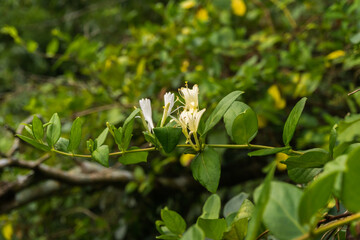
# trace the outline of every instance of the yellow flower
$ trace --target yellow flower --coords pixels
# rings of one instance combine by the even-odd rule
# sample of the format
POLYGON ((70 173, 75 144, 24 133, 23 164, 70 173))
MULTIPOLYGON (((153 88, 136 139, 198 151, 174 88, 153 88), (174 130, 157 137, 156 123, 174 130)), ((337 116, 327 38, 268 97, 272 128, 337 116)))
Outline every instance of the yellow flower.
POLYGON ((181 165, 185 167, 190 165, 191 161, 193 160, 196 155, 194 154, 182 154, 180 158, 180 161, 181 165))
POLYGON ((188 9, 193 8, 196 4, 196 2, 192 0, 188 0, 184 1, 180 3, 180 7, 184 9, 188 9))
POLYGON ((342 50, 337 50, 332 52, 325 57, 329 60, 331 60, 336 59, 345 55, 345 52, 342 50))
POLYGON ((13 232, 13 228, 11 224, 11 222, 10 224, 9 222, 5 224, 2 229, 2 234, 6 240, 11 240, 12 238, 13 232))
POLYGON ((232 0, 231 2, 231 6, 234 14, 238 16, 244 16, 246 12, 246 6, 243 0, 232 0))
POLYGON ((286 170, 287 167, 286 164, 281 163, 281 161, 286 161, 284 160, 288 159, 289 156, 287 154, 283 153, 277 153, 275 158, 276 160, 277 169, 280 171, 282 171, 286 170))
POLYGON ((198 10, 196 14, 196 18, 200 21, 204 22, 208 21, 209 17, 207 10, 202 8, 203 9, 198 10))
POLYGON ((181 69, 180 67, 181 72, 187 72, 189 65, 189 61, 188 60, 184 60, 182 63, 181 69))
POLYGON ((275 107, 278 109, 283 109, 286 105, 286 101, 281 96, 280 91, 277 85, 273 84, 268 90, 269 95, 274 99, 275 103, 275 107))

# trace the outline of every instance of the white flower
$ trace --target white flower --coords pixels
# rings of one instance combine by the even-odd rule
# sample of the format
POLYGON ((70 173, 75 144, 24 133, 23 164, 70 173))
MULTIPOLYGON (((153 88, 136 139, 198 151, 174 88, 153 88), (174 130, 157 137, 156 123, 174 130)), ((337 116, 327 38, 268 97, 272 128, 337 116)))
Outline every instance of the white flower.
POLYGON ((151 132, 153 129, 154 128, 154 124, 152 120, 152 116, 151 103, 150 99, 146 98, 145 99, 141 99, 139 102, 140 106, 141 109, 146 122, 147 122, 149 131, 151 132))
POLYGON ((164 98, 164 106, 165 110, 167 107, 167 110, 165 118, 168 118, 166 117, 170 116, 172 108, 173 108, 174 104, 174 97, 175 97, 174 93, 168 92, 169 93, 165 93, 164 98))
POLYGON ((199 124, 202 114, 204 113, 206 109, 202 109, 201 111, 196 110, 193 112, 189 112, 188 115, 189 120, 188 121, 188 127, 190 131, 190 133, 196 134, 199 124))
POLYGON ((194 85, 192 89, 189 89, 187 85, 186 85, 185 89, 184 87, 179 90, 179 94, 184 98, 185 102, 185 107, 184 105, 185 110, 190 111, 194 111, 198 109, 198 99, 199 89, 197 85, 194 85))

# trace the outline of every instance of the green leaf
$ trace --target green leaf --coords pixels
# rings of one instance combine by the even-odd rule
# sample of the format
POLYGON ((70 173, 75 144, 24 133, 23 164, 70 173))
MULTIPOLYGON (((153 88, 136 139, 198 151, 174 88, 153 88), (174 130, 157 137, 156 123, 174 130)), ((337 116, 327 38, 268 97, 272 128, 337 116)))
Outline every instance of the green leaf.
POLYGON ((206 201, 203 207, 202 213, 200 217, 204 219, 215 219, 219 218, 219 216, 221 205, 221 201, 220 197, 216 194, 212 194, 206 201))
POLYGON ((26 136, 21 135, 17 134, 16 136, 17 136, 24 141, 28 143, 36 148, 41 150, 44 151, 50 151, 50 147, 35 140, 26 136))
POLYGON ((241 91, 234 91, 223 98, 218 104, 207 120, 205 124, 205 128, 203 133, 201 134, 204 135, 216 125, 221 119, 225 113, 231 105, 243 92, 241 91))
POLYGON ((351 212, 360 212, 360 190, 359 186, 360 180, 360 163, 359 159, 360 153, 360 147, 356 148, 349 153, 348 158, 346 164, 346 169, 343 176, 343 186, 342 197, 343 203, 347 209, 351 212))
POLYGON ((119 148, 119 150, 124 150, 122 149, 123 141, 123 128, 121 127, 120 126, 117 130, 114 126, 113 130, 115 142, 116 142, 119 148))
POLYGON ((108 131, 108 128, 105 128, 102 132, 98 137, 98 138, 95 139, 95 143, 97 149, 98 148, 105 142, 109 129, 108 131))
POLYGON ((232 222, 231 228, 230 230, 224 233, 224 240, 243 240, 245 237, 247 233, 248 224, 248 220, 247 218, 243 218, 236 221, 235 220, 233 224, 232 222))
POLYGON ((74 120, 74 121, 71 128, 68 149, 69 152, 73 152, 79 147, 81 139, 81 135, 82 131, 81 128, 83 123, 82 119, 79 118, 79 117, 74 120))
POLYGON ((220 157, 217 151, 209 147, 206 147, 203 152, 197 155, 195 159, 191 162, 191 168, 193 175, 194 179, 198 181, 210 192, 215 193, 217 189, 219 183, 221 171, 220 157))
MULTIPOLYGON (((136 152, 132 153, 126 153, 118 159, 119 162, 125 165, 134 164, 142 162, 147 162, 147 160, 148 152, 136 152)), ((139 149, 134 147, 130 149, 139 149)))
POLYGON ((65 138, 60 137, 60 138, 57 142, 54 147, 55 149, 60 151, 67 152, 67 151, 69 144, 69 140, 65 138))
POLYGON ((232 131, 233 140, 238 144, 247 144, 251 142, 256 135, 258 131, 258 125, 256 113, 250 108, 237 116, 233 122, 232 131))
POLYGON ((53 38, 48 44, 46 48, 46 54, 48 57, 52 57, 57 53, 59 46, 59 40, 55 38, 53 38))
POLYGON ((233 123, 236 117, 240 114, 244 112, 246 112, 244 111, 250 108, 250 107, 244 103, 242 102, 236 101, 231 104, 231 105, 224 115, 224 121, 226 130, 229 136, 233 139, 232 133, 232 129, 233 123))
POLYGON ((312 180, 313 180, 315 176, 319 174, 322 170, 322 168, 296 168, 288 167, 288 174, 290 179, 297 183, 307 183, 312 180))
POLYGON ((333 159, 333 156, 334 148, 336 144, 337 137, 337 133, 336 128, 337 128, 337 124, 335 124, 331 130, 330 134, 329 143, 329 151, 330 159, 333 159))
POLYGON ((128 146, 129 146, 132 136, 134 122, 135 116, 139 113, 140 109, 138 108, 134 110, 125 121, 123 127, 123 132, 122 130, 123 136, 123 140, 122 147, 123 151, 127 150, 128 146))
POLYGON ((227 228, 227 224, 225 220, 226 219, 207 219, 199 218, 197 222, 197 225, 204 231, 205 235, 205 237, 211 239, 215 240, 219 240, 222 239, 223 234, 226 230, 227 228))
POLYGON ((186 229, 186 223, 184 219, 176 212, 171 210, 166 209, 162 209, 161 212, 161 218, 163 221, 166 227, 172 232, 178 235, 181 235, 186 229))
POLYGON ((293 185, 281 182, 272 182, 271 185, 270 197, 263 215, 265 225, 270 231, 277 239, 282 240, 294 239, 306 233, 308 231, 299 223, 298 216, 298 209, 302 192, 301 190, 293 185))
POLYGON ((276 167, 276 163, 274 162, 273 162, 271 167, 262 185, 263 186, 258 187, 257 189, 259 193, 254 211, 252 215, 252 217, 249 222, 248 233, 246 236, 246 240, 255 240, 257 237, 259 233, 258 233, 261 225, 264 212, 267 204, 270 197, 271 183, 272 178, 273 178, 276 167))
POLYGON ((165 152, 168 153, 172 152, 176 147, 176 146, 178 143, 181 136, 182 130, 181 128, 165 127, 158 127, 153 129, 155 134, 155 135, 161 144, 165 152))
POLYGON ((42 141, 44 134, 43 124, 41 120, 35 115, 33 116, 32 127, 32 131, 36 140, 42 141))
POLYGON ((102 165, 106 167, 110 166, 109 165, 109 149, 107 145, 103 145, 99 147, 94 151, 91 153, 93 159, 98 162, 102 165))
POLYGON ((314 168, 323 167, 325 164, 329 159, 329 154, 325 151, 321 149, 315 149, 306 152, 302 155, 299 157, 291 157, 286 160, 285 163, 290 169, 295 168, 314 168))
POLYGON ((290 149, 289 145, 288 147, 281 147, 277 148, 265 149, 258 150, 248 153, 248 156, 252 157, 253 156, 263 156, 270 155, 285 151, 289 149, 290 149))
POLYGON ((196 225, 193 225, 187 230, 181 238, 181 240, 205 240, 205 235, 202 229, 196 225))
POLYGON ((245 193, 241 192, 241 193, 237 195, 232 198, 225 204, 223 212, 223 215, 226 217, 232 213, 237 212, 238 212, 245 199, 247 199, 249 195, 245 193))
POLYGON ((288 146, 293 136, 297 125, 305 105, 307 98, 304 97, 297 103, 290 113, 286 121, 283 132, 283 139, 284 145, 288 146))
POLYGON ((53 114, 49 122, 50 123, 51 123, 47 128, 46 135, 46 139, 49 146, 52 147, 55 145, 60 138, 61 132, 61 124, 60 119, 57 113, 53 114))
POLYGON ((333 172, 330 174, 322 175, 318 178, 313 181, 304 191, 304 193, 301 198, 299 208, 299 215, 300 223, 303 224, 307 223, 311 225, 310 221, 314 215, 318 213, 318 211, 325 206, 328 202, 331 196, 334 186, 337 175, 338 177, 338 172, 333 172))

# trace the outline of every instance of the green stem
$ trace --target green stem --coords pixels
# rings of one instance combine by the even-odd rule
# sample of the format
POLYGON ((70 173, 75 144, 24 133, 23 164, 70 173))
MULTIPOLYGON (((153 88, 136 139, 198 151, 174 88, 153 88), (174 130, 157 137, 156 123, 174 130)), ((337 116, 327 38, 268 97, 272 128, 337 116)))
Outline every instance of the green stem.
MULTIPOLYGON (((229 144, 205 144, 205 146, 208 146, 214 148, 219 148, 240 149, 270 149, 274 148, 274 147, 262 145, 248 144, 250 145, 243 144, 245 145, 229 144)), ((122 151, 110 153, 109 156, 114 156, 121 155, 125 153, 143 152, 147 152, 154 151, 157 149, 154 147, 150 147, 152 148, 136 149, 126 151, 122 151)), ((50 150, 55 153, 71 157, 90 158, 93 156, 89 155, 69 153, 68 153, 54 149, 50 150)), ((197 139, 196 139, 194 134, 195 141, 198 143, 195 146, 193 143, 189 144, 178 144, 177 147, 184 148, 193 148, 196 150, 200 150, 198 149, 199 143, 197 139)), ((290 150, 291 153, 299 154, 303 154, 302 152, 290 150)))
POLYGON ((296 239, 297 240, 304 240, 308 239, 312 236, 317 235, 321 233, 326 232, 337 227, 343 226, 344 225, 355 220, 360 219, 360 213, 356 213, 356 214, 350 216, 322 226, 314 230, 310 233, 305 234, 302 236, 296 239))

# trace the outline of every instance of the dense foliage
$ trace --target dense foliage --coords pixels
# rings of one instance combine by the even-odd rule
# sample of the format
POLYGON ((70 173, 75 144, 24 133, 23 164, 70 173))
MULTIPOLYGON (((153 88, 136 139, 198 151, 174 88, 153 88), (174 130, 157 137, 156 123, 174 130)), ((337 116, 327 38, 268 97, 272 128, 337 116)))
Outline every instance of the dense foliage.
MULTIPOLYGON (((161 234, 168 239, 177 239, 187 230, 182 239, 203 239, 204 234, 210 239, 254 239, 263 232, 264 238, 289 239, 298 237, 309 238, 309 234, 345 237, 358 236, 355 220, 348 227, 340 228, 359 217, 359 148, 360 94, 347 95, 359 86, 360 44, 360 0, 304 1, 282 0, 142 1, 107 0, 103 1, 4 0, 0 6, 0 50, 0 154, 0 238, 9 239, 151 239, 161 234), (186 83, 199 86, 199 109, 206 109, 201 118, 199 134, 201 145, 174 148, 173 135, 182 145, 186 140, 179 130, 158 129, 145 135, 139 111, 139 99, 146 97, 151 99, 154 123, 161 122, 163 114, 163 97, 166 92, 175 92, 186 83), (203 176, 200 159, 215 162, 213 175, 209 178, 203 176), (108 156, 108 152, 137 151, 135 147, 152 150, 122 157, 108 156), (254 151, 254 145, 276 147, 254 151), (337 222, 343 223, 328 229, 323 227, 337 222), (212 148, 211 144, 228 145, 223 148, 212 148), (229 148, 232 143, 246 147, 229 148), (93 161, 80 155, 92 156, 93 161), (224 207, 220 216, 221 202, 224 207)), ((178 119, 181 109, 172 115, 178 119)), ((173 129, 175 120, 168 125, 173 129)))

